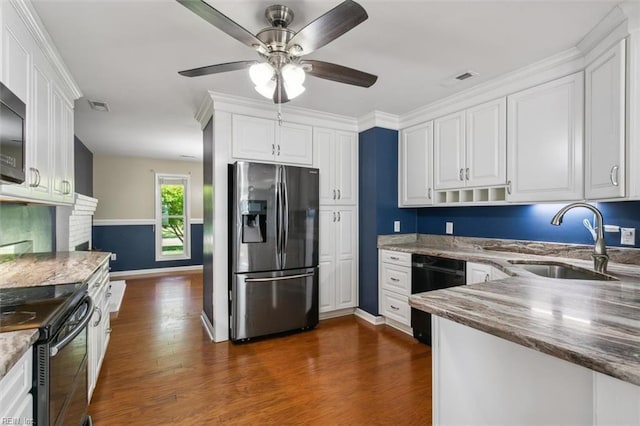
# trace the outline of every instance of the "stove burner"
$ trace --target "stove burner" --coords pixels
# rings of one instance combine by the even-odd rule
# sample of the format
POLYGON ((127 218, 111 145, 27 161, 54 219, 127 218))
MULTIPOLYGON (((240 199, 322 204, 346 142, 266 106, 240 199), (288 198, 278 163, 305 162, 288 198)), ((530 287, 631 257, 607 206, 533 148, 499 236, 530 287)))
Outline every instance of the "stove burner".
POLYGON ((0 325, 3 327, 20 325, 30 321, 36 318, 36 312, 28 311, 13 311, 9 312, 4 312, 0 313, 0 325))

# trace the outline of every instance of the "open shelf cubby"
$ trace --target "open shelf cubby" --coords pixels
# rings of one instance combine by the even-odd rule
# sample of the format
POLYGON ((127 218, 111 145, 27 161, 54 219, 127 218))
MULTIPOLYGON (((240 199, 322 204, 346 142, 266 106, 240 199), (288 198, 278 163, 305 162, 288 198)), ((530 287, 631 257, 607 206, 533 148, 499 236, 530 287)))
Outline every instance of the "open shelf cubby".
POLYGON ((497 187, 488 187, 461 189, 445 190, 435 191, 435 204, 449 204, 454 205, 467 203, 472 204, 492 203, 497 202, 506 201, 507 192, 505 186, 501 186, 497 187))

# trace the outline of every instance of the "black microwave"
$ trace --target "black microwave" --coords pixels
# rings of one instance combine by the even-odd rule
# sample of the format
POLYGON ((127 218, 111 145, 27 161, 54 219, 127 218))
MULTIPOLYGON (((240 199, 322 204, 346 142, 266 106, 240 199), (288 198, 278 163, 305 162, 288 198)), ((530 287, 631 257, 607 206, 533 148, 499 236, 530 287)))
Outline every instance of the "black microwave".
POLYGON ((23 102, 4 85, 0 82, 0 181, 19 183, 25 182, 25 128, 26 106, 23 102))

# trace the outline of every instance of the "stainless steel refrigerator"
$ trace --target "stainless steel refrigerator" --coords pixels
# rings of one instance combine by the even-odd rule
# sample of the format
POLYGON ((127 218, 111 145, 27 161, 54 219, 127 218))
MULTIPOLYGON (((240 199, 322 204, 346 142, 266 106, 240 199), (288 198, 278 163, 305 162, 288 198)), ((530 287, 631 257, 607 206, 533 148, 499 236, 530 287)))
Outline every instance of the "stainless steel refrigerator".
POLYGON ((232 341, 246 340, 255 337, 295 330, 313 328, 318 324, 318 234, 319 178, 318 169, 271 164, 237 162, 230 167, 230 233, 230 286, 230 335, 232 341))

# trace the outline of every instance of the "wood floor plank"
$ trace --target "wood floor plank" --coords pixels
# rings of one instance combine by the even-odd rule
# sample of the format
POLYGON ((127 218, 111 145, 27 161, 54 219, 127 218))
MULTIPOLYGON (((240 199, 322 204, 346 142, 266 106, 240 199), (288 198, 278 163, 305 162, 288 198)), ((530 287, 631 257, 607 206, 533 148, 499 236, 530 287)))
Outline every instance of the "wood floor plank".
POLYGON ((212 344, 200 323, 202 304, 202 275, 187 274, 182 276, 168 276, 129 280, 118 317, 112 320, 111 339, 89 410, 96 426, 129 425, 289 424, 431 424, 431 353, 429 347, 418 343, 411 337, 385 326, 375 326, 352 316, 321 321, 316 330, 237 345, 227 342, 212 344))

